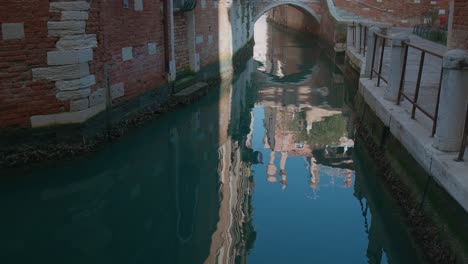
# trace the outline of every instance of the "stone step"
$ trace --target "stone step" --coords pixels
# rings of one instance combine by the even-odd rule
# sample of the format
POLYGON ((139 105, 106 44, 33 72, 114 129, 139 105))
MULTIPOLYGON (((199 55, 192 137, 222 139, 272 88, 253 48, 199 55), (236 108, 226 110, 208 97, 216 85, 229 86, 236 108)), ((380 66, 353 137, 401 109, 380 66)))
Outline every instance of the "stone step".
POLYGON ((175 93, 177 93, 190 86, 194 85, 196 82, 196 77, 193 75, 187 75, 175 81, 174 90, 175 93))
POLYGON ((204 94, 207 90, 208 86, 208 84, 204 82, 198 82, 180 91, 174 95, 175 100, 179 103, 187 103, 199 97, 204 94))

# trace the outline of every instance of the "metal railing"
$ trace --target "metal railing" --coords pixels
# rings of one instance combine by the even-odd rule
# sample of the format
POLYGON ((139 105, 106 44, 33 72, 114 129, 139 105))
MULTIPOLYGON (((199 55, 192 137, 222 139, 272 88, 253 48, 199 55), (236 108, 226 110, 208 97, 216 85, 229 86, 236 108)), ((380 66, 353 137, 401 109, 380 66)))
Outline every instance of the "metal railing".
POLYGON ((378 33, 374 33, 374 42, 372 58, 370 77, 370 80, 372 80, 374 76, 374 74, 376 74, 378 78, 377 83, 377 87, 380 87, 381 80, 388 84, 388 80, 384 77, 382 72, 383 68, 384 60, 385 47, 387 43, 387 41, 391 42, 391 38, 389 36, 378 33), (380 55, 379 59, 378 70, 375 69, 376 64, 377 46, 379 42, 380 44, 380 55))
POLYGON ((439 78, 437 96, 435 109, 435 113, 433 114, 430 113, 421 106, 418 102, 421 85, 421 81, 424 68, 425 59, 427 54, 428 54, 441 59, 443 58, 443 56, 435 53, 424 48, 416 46, 407 42, 403 42, 404 49, 404 57, 398 97, 397 101, 397 105, 401 105, 400 104, 402 97, 408 100, 412 105, 411 119, 415 119, 416 111, 417 109, 426 116, 433 121, 432 131, 431 136, 433 137, 436 132, 438 112, 439 112, 439 105, 442 82, 443 68, 442 66, 439 78), (410 98, 410 96, 404 92, 407 65, 408 63, 408 52, 409 48, 417 49, 421 52, 418 69, 415 91, 413 98, 410 98))
POLYGON ((464 161, 464 156, 468 141, 468 105, 467 103, 466 111, 465 122, 463 136, 458 157, 456 160, 457 161, 464 161))
POLYGON ((422 24, 418 25, 413 26, 413 34, 417 35, 421 37, 441 44, 446 45, 447 43, 447 30, 438 28, 435 29, 430 26, 422 24))
POLYGON ((351 25, 353 32, 352 31, 353 43, 353 47, 357 49, 358 53, 363 55, 364 56, 366 55, 367 47, 367 36, 369 29, 368 25, 361 23, 352 22, 354 23, 351 25), (358 32, 357 27, 358 29, 359 27, 359 35, 358 32), (359 42, 357 41, 359 38, 359 42))
POLYGON ((364 24, 360 23, 359 22, 360 32, 360 38, 359 53, 362 53, 364 57, 366 54, 367 46, 367 42, 368 26, 364 24))

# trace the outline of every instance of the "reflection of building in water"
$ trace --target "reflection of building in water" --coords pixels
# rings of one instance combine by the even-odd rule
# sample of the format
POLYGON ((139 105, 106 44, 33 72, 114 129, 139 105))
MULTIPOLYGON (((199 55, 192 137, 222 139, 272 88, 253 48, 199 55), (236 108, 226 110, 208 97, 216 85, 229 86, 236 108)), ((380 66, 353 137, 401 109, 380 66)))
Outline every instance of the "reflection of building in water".
POLYGON ((246 258, 255 238, 255 233, 251 221, 251 192, 253 188, 253 180, 251 176, 250 162, 242 160, 242 147, 236 142, 230 140, 219 148, 220 164, 219 163, 220 189, 220 194, 221 200, 219 210, 219 220, 215 231, 212 236, 212 239, 209 256, 204 263, 246 263, 246 258))
POLYGON ((215 229, 212 234, 209 254, 205 261, 206 264, 217 263, 246 263, 248 252, 253 246, 255 238, 251 216, 251 194, 253 187, 253 180, 251 173, 251 164, 262 162, 262 158, 259 152, 254 152, 251 148, 253 121, 251 111, 255 101, 256 90, 252 87, 250 75, 252 71, 253 61, 249 61, 246 66, 247 70, 237 78, 236 82, 222 95, 225 99, 220 109, 225 109, 225 114, 220 114, 221 123, 229 124, 229 128, 220 126, 220 137, 218 152, 219 158, 218 170, 219 184, 219 198, 218 221, 215 229))
MULTIPOLYGON (((343 178, 343 185, 347 187, 352 185, 352 171, 350 165, 352 161, 347 150, 353 147, 353 141, 348 139, 347 122, 342 111, 342 99, 344 91, 341 75, 335 72, 326 60, 321 59, 319 53, 307 54, 308 50, 290 45, 290 40, 286 38, 279 38, 280 34, 270 26, 266 25, 255 33, 264 35, 254 50, 256 60, 261 63, 256 79, 260 80, 257 104, 264 107, 264 121, 265 133, 263 142, 264 148, 271 150, 266 168, 268 182, 280 182, 283 189, 287 187, 287 163, 288 157, 304 157, 310 180, 311 189, 317 189, 321 176, 328 176, 320 171, 322 161, 327 163, 328 168, 337 167, 337 176, 343 178), (324 150, 332 154, 336 153, 338 148, 341 153, 341 157, 324 156, 317 159, 314 152, 324 150), (326 162, 331 160, 335 162, 326 162)), ((332 182, 336 176, 330 176, 332 182)))
POLYGON ((279 166, 279 170, 280 182, 284 190, 287 185, 287 172, 286 165, 288 156, 298 156, 306 158, 306 162, 310 177, 310 187, 316 190, 320 179, 320 167, 317 163, 317 159, 314 156, 314 152, 321 150, 325 155, 319 159, 319 162, 328 161, 330 167, 337 167, 338 173, 336 176, 345 178, 343 185, 347 187, 352 186, 352 171, 349 166, 352 162, 350 155, 350 149, 354 146, 354 142, 346 137, 346 122, 342 116, 340 111, 309 106, 302 109, 290 107, 276 107, 266 106, 264 109, 265 116, 264 121, 265 132, 264 139, 264 148, 271 150, 267 167, 267 181, 272 182, 278 181, 277 175, 278 169, 275 164, 277 153, 280 157, 279 166), (341 170, 340 167, 347 167, 341 170))

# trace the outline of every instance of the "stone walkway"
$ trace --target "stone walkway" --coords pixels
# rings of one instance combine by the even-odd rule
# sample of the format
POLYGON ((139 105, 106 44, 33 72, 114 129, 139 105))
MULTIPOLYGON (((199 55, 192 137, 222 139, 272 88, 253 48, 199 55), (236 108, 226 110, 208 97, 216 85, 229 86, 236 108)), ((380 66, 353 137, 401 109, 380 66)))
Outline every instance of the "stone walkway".
MULTIPOLYGON (((454 162, 459 152, 441 152, 432 147, 433 139, 431 132, 433 122, 417 110, 415 120, 411 119, 411 104, 406 100, 398 107, 395 103, 384 99, 385 83, 376 88, 376 79, 371 80, 361 77, 359 91, 367 103, 375 112, 390 131, 403 145, 426 171, 468 212, 468 155, 465 154, 465 162, 454 162)), ((424 66, 419 101, 423 108, 433 114, 435 108, 442 63, 441 59, 427 54, 424 66)), ((412 96, 416 85, 417 75, 419 66, 420 52, 414 49, 409 49, 405 89, 406 93, 412 96)), ((409 38, 411 43, 425 48, 433 52, 442 55, 447 51, 444 46, 434 43, 411 34, 409 38)), ((353 47, 348 47, 347 53, 350 63, 360 68, 363 73, 365 58, 353 47)), ((389 76, 390 50, 388 46, 384 55, 383 76, 389 76)), ((390 34, 398 31, 392 30, 390 34)))
MULTIPOLYGON (((442 59, 426 53, 422 76, 421 85, 418 101, 423 109, 434 115, 442 66, 442 59)), ((404 91, 410 98, 414 98, 415 91, 420 62, 421 52, 418 50, 413 48, 409 48, 408 61, 406 72, 404 91)), ((445 46, 424 39, 409 32, 410 43, 428 50, 442 56, 446 53, 447 49, 445 46)), ((390 55, 391 51, 390 47, 386 47, 384 54, 384 63, 382 71, 386 79, 389 75, 390 59, 390 55)), ((406 29, 395 30, 394 28, 389 35, 407 31, 406 29)), ((416 115, 419 115, 418 110, 416 115)))

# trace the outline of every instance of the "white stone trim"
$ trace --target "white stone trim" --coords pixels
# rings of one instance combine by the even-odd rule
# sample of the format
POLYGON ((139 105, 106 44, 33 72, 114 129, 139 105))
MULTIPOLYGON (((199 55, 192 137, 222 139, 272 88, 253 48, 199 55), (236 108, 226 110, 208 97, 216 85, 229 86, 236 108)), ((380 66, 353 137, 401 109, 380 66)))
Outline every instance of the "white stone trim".
POLYGON ((42 115, 32 116, 30 119, 32 128, 44 127, 56 125, 73 124, 77 124, 85 122, 85 121, 106 109, 106 104, 102 103, 81 111, 73 112, 67 112, 55 114, 46 115, 42 115))
POLYGON ((92 49, 79 49, 81 50, 61 51, 51 51, 47 53, 47 59, 48 65, 59 65, 78 64, 88 62, 93 60, 93 53, 92 49))
POLYGON ((5 40, 25 39, 24 27, 24 23, 22 22, 20 23, 3 23, 1 24, 2 30, 2 39, 5 40))
POLYGON ((51 2, 49 6, 49 11, 53 12, 62 11, 85 11, 90 9, 90 6, 88 2, 84 1, 71 1, 69 2, 51 2))
POLYGON ((61 14, 61 20, 88 20, 88 12, 80 11, 62 11, 61 14))

